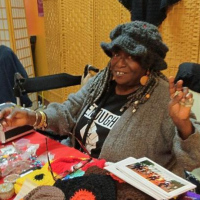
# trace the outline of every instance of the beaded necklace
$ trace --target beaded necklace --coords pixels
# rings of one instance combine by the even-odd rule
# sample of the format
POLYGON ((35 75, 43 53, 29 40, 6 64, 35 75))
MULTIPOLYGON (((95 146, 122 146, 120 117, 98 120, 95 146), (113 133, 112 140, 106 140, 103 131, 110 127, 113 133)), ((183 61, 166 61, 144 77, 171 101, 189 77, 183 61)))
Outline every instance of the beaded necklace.
MULTIPOLYGON (((168 81, 166 76, 159 71, 154 71, 152 70, 149 75, 149 78, 145 86, 140 86, 134 93, 130 94, 127 98, 128 101, 121 107, 120 111, 122 112, 126 109, 132 106, 133 108, 132 112, 135 113, 139 107, 140 104, 144 104, 151 96, 151 95, 158 84, 159 80, 158 79, 160 78, 166 81, 168 81)), ((99 73, 96 76, 89 89, 89 92, 90 96, 88 99, 87 103, 91 105, 96 102, 106 93, 108 94, 109 89, 110 91, 112 75, 110 72, 110 62, 109 62, 107 67, 99 73)), ((83 138, 83 144, 85 144, 88 132, 91 125, 97 114, 100 110, 108 97, 108 95, 104 95, 106 96, 99 105, 96 110, 91 117, 91 118, 88 122, 83 138)))
POLYGON ((158 78, 157 78, 154 73, 156 72, 151 72, 151 75, 150 73, 149 78, 146 85, 144 86, 140 86, 137 91, 133 93, 129 96, 127 98, 128 100, 126 104, 122 106, 123 107, 119 110, 122 112, 126 109, 131 106, 133 106, 133 110, 132 111, 133 113, 137 111, 139 104, 143 104, 149 99, 155 88, 158 84, 158 78))

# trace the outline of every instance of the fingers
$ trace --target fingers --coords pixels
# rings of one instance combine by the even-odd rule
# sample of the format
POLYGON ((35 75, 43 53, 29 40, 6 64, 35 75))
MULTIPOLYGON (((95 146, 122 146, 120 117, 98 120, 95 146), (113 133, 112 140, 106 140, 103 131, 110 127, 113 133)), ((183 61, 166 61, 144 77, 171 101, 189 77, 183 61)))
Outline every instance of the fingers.
POLYGON ((16 108, 8 108, 4 109, 0 114, 1 120, 0 122, 1 124, 4 128, 8 127, 21 126, 26 124, 27 118, 27 111, 22 109, 16 108))
POLYGON ((0 120, 1 126, 6 127, 10 125, 8 124, 6 119, 10 114, 12 112, 12 108, 6 108, 0 112, 0 120))
POLYGON ((7 117, 12 111, 13 108, 7 108, 3 109, 0 113, 0 120, 7 117))
POLYGON ((169 80, 169 89, 170 97, 173 97, 174 96, 176 91, 182 91, 183 87, 183 81, 181 80, 177 81, 176 85, 174 82, 175 78, 171 76, 170 76, 168 80, 169 80))
POLYGON ((175 78, 171 76, 170 78, 169 76, 169 90, 171 101, 172 99, 171 104, 174 105, 177 103, 181 104, 182 106, 191 107, 193 104, 193 96, 191 92, 190 94, 188 87, 183 87, 183 81, 181 80, 177 81, 177 83, 174 83, 175 78))
POLYGON ((187 107, 191 107, 192 106, 194 101, 193 96, 193 94, 188 91, 190 90, 186 87, 184 87, 183 90, 183 96, 180 102, 179 103, 184 106, 187 107))

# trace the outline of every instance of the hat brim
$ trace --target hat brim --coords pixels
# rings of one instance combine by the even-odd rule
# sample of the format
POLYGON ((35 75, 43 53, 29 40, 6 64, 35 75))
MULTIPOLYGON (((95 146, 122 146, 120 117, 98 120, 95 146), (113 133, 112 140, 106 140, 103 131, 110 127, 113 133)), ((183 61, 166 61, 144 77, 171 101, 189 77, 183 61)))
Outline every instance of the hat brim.
POLYGON ((112 57, 112 51, 113 51, 115 47, 119 47, 120 49, 133 56, 146 56, 147 52, 147 48, 141 44, 138 44, 135 40, 128 38, 130 39, 125 39, 125 37, 121 36, 120 36, 113 41, 109 43, 102 42, 101 44, 101 48, 103 49, 107 56, 112 57))
POLYGON ((103 49, 107 56, 112 57, 112 53, 115 49, 117 47, 134 57, 140 57, 144 58, 141 61, 141 66, 146 69, 151 69, 151 68, 157 71, 163 70, 167 68, 167 65, 163 58, 159 55, 152 51, 146 47, 141 43, 139 43, 131 38, 124 37, 123 35, 121 36, 119 36, 109 43, 102 42, 101 44, 101 48, 103 49))

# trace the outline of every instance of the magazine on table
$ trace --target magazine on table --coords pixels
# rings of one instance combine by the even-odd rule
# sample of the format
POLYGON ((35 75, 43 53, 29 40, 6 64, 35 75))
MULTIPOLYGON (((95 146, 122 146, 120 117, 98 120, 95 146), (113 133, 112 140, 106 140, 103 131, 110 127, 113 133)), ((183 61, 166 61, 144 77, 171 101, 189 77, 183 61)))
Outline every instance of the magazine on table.
POLYGON ((194 189, 197 186, 178 176, 156 163, 148 158, 144 157, 139 159, 137 159, 130 157, 123 160, 105 167, 105 169, 112 173, 126 182, 146 193, 154 198, 158 200, 170 199, 190 190, 194 189))

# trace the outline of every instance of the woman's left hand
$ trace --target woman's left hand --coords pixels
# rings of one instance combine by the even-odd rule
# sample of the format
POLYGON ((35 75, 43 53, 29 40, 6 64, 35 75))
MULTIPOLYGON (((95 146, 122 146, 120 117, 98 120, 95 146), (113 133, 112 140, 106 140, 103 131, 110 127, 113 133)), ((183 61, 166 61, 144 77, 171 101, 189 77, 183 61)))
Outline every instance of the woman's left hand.
POLYGON ((193 104, 193 95, 190 93, 188 88, 187 87, 183 87, 183 82, 184 81, 180 80, 175 84, 174 81, 174 77, 170 77, 169 80, 169 91, 171 100, 169 103, 169 113, 175 125, 178 129, 179 133, 182 138, 182 139, 186 139, 194 132, 194 128, 190 120, 190 116, 191 108, 193 104))

